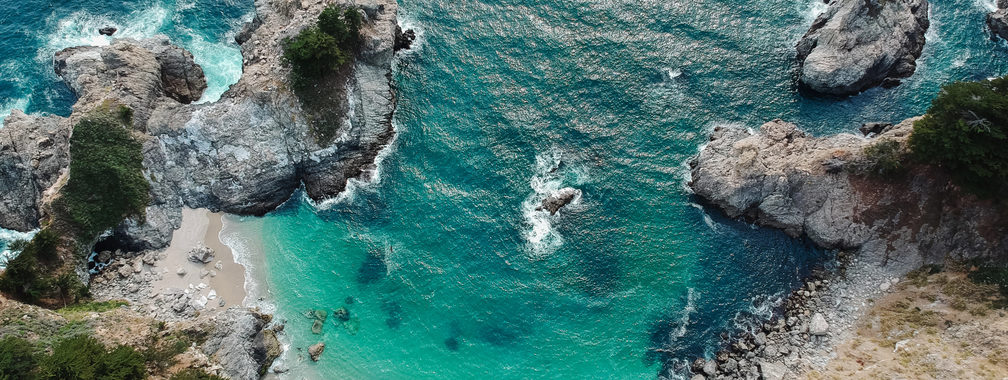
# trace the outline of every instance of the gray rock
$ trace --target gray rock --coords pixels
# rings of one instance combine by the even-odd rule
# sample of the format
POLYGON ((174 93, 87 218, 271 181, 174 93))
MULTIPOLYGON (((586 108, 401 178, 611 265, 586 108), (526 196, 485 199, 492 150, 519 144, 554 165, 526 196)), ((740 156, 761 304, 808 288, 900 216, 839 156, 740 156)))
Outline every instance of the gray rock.
POLYGON ((929 26, 928 13, 928 2, 924 0, 890 0, 874 3, 862 0, 838 0, 830 2, 829 9, 815 20, 810 29, 797 45, 797 59, 801 64, 800 83, 813 91, 826 94, 843 95, 853 94, 881 84, 899 84, 898 78, 909 77, 916 69, 916 60, 922 52, 925 42, 925 33, 929 26))
POLYGON ((318 361, 325 349, 325 345, 322 341, 309 347, 308 351, 310 358, 314 361, 318 361))
POLYGON ((767 338, 765 333, 761 332, 755 335, 753 340, 757 347, 758 346, 762 346, 766 344, 766 342, 767 338))
MULTIPOLYGON (((904 144, 912 131, 915 117, 888 128, 874 140, 847 134, 818 138, 806 135, 793 124, 777 120, 765 124, 753 135, 741 127, 716 127, 707 145, 690 164, 692 173, 690 186, 696 195, 724 211, 730 217, 744 217, 762 225, 779 228, 793 236, 805 235, 820 247, 842 249, 856 252, 860 258, 885 266, 897 272, 915 269, 925 262, 942 262, 948 258, 958 260, 983 257, 997 257, 1008 248, 1008 215, 948 185, 951 175, 931 168, 917 168, 898 180, 848 172, 829 173, 823 163, 834 158, 850 162, 863 162, 865 148, 882 140, 893 140, 904 144)), ((787 326, 795 326, 789 316, 787 326)))
POLYGON ((691 380, 705 380, 705 378, 703 375, 699 374, 696 374, 691 377, 691 380))
POLYGON ((203 264, 210 263, 213 259, 215 254, 214 250, 208 247, 200 245, 190 250, 188 254, 188 260, 195 263, 203 264))
POLYGON ((272 350, 279 345, 275 337, 265 326, 269 317, 257 313, 248 309, 240 308, 233 308, 224 311, 216 317, 215 325, 201 349, 223 366, 223 372, 232 379, 248 380, 259 379, 259 374, 268 368, 279 353, 272 350))
POLYGON ((787 378, 791 378, 789 371, 784 365, 776 363, 766 362, 759 362, 759 372, 761 380, 783 380, 787 378))
POLYGON ((545 210, 550 212, 551 215, 555 215, 559 210, 572 202, 577 198, 581 196, 581 191, 577 189, 567 187, 559 190, 552 194, 548 195, 536 209, 537 211, 541 211, 545 210))
POLYGON ((1008 0, 999 0, 997 4, 998 9, 987 15, 986 22, 991 31, 993 39, 999 37, 1003 39, 1008 39, 1008 0))
POLYGON ((185 268, 183 267, 179 267, 176 272, 177 275, 180 276, 185 276, 187 272, 185 268))
POLYGON ((822 314, 817 312, 818 313, 813 314, 811 321, 809 323, 808 330, 810 334, 818 336, 823 336, 828 334, 829 326, 827 322, 822 314))
POLYGON ((717 362, 714 360, 709 360, 704 363, 704 364, 702 368, 703 373, 711 377, 715 376, 717 372, 717 362))
POLYGON ((68 120, 57 116, 47 116, 27 115, 16 109, 4 121, 4 126, 0 135, 0 193, 5 194, 0 201, 0 227, 24 232, 38 228, 42 216, 41 205, 45 191, 53 186, 61 175, 65 173, 69 163, 69 146, 70 124, 68 120))

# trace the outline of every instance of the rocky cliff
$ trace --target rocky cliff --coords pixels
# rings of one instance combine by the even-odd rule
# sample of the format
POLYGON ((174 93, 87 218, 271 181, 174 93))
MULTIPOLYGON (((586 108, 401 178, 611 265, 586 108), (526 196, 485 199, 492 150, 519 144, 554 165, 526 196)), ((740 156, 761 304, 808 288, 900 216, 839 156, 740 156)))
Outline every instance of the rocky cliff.
POLYGON ((998 0, 997 5, 998 9, 987 15, 986 22, 992 33, 992 37, 999 37, 1003 39, 1008 39, 1008 0, 998 0))
POLYGON ((909 77, 916 70, 916 59, 921 55, 925 42, 925 33, 929 26, 928 13, 928 2, 924 0, 831 0, 827 11, 817 17, 810 29, 797 44, 797 59, 801 65, 799 81, 802 86, 819 93, 837 95, 851 95, 878 85, 891 86, 899 85, 899 78, 909 77))
POLYGON ((396 100, 391 81, 391 66, 397 29, 395 0, 362 0, 335 3, 358 6, 364 14, 361 49, 344 86, 330 91, 343 94, 344 104, 332 104, 346 111, 342 128, 332 143, 320 144, 310 135, 309 119, 287 81, 289 70, 281 64, 282 42, 312 23, 330 1, 256 0, 256 17, 236 36, 243 53, 243 76, 215 103, 193 104, 206 86, 202 71, 189 53, 161 37, 141 41, 117 40, 109 46, 68 48, 55 55, 55 70, 79 97, 69 118, 14 115, 7 121, 0 144, 0 188, 19 196, 5 197, 0 206, 0 227, 23 230, 37 227, 42 213, 43 193, 54 185, 67 166, 69 128, 86 112, 111 101, 134 109, 134 129, 143 137, 145 173, 153 188, 145 222, 125 221, 114 234, 126 248, 139 250, 165 247, 180 222, 180 209, 183 205, 231 213, 262 215, 285 201, 303 184, 312 199, 332 198, 344 189, 347 179, 367 175, 379 150, 389 143, 394 133, 391 122, 396 100))
POLYGON ((892 140, 905 145, 915 119, 910 119, 896 125, 886 128, 874 139, 845 134, 822 138, 809 136, 792 124, 777 120, 764 124, 756 134, 740 128, 722 127, 713 132, 709 143, 691 163, 692 175, 691 187, 696 194, 733 217, 745 217, 763 225, 782 229, 792 236, 806 235, 819 246, 857 251, 863 259, 889 266, 897 271, 907 271, 926 263, 940 263, 947 259, 1008 258, 1008 216, 998 204, 966 193, 951 184, 949 176, 938 168, 909 164, 904 174, 884 176, 872 173, 862 173, 859 168, 871 159, 864 154, 865 148, 881 141, 892 140))

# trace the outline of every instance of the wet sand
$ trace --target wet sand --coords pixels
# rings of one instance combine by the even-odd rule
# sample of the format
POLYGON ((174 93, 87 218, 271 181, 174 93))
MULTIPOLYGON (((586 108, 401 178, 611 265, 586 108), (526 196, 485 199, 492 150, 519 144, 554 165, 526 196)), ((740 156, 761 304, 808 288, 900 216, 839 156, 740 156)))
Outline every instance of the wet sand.
POLYGON ((206 298, 206 312, 215 312, 234 306, 243 306, 247 293, 245 289, 245 268, 235 260, 232 250, 220 241, 220 234, 223 228, 222 214, 210 212, 206 210, 183 209, 183 220, 180 228, 174 232, 171 244, 164 252, 165 258, 158 264, 165 272, 163 278, 153 283, 154 290, 173 288, 183 289, 190 288, 195 291, 194 296, 202 302, 206 298), (200 245, 205 245, 215 252, 212 262, 205 264, 188 261, 189 251, 200 245), (178 274, 180 268, 184 270, 184 275, 178 274))

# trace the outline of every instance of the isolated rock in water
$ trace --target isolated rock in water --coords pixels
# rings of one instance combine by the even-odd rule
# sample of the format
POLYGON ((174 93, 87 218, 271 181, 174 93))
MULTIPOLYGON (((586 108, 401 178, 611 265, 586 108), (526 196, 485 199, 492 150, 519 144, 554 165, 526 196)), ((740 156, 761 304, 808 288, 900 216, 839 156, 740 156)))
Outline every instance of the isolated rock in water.
POLYGON ((821 313, 815 313, 812 318, 809 324, 809 333, 813 335, 822 336, 827 335, 829 326, 824 317, 821 313))
POLYGON ((559 210, 573 201, 581 195, 581 190, 568 187, 567 188, 563 188, 545 198, 540 206, 535 209, 538 211, 548 210, 552 216, 559 210))
POLYGON ((98 29, 99 30, 99 34, 107 36, 112 36, 117 30, 117 28, 109 26, 98 29))
POLYGON ((837 0, 830 3, 829 9, 816 19, 808 32, 797 44, 797 58, 801 65, 800 84, 816 92, 837 95, 851 95, 881 84, 892 85, 898 84, 898 79, 910 76, 916 69, 916 60, 922 52, 925 42, 925 33, 929 26, 928 13, 928 2, 924 0, 898 0, 876 1, 854 0, 837 0))
POLYGON ((325 348, 325 343, 319 342, 309 347, 308 351, 310 358, 314 361, 318 361, 323 352, 325 348))
POLYGON ((999 9, 987 15, 987 24, 991 30, 993 37, 999 37, 1008 40, 1008 0, 999 0, 997 4, 999 9))
POLYGON ((208 263, 212 261, 215 253, 211 248, 201 245, 200 245, 190 250, 188 258, 191 262, 204 264, 208 263))

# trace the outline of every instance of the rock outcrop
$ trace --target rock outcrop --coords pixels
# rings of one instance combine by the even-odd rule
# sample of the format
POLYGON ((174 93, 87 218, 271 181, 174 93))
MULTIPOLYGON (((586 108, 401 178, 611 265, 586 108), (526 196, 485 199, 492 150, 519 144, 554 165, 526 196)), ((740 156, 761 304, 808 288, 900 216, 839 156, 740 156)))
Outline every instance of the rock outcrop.
POLYGON ((1008 40, 1008 0, 998 0, 997 6, 997 10, 988 14, 986 20, 987 24, 991 31, 994 38, 999 37, 1008 40))
POLYGON ((207 329, 210 333, 201 349, 223 367, 223 372, 230 378, 236 380, 257 380, 283 351, 274 331, 266 327, 271 321, 270 317, 245 308, 232 308, 218 315, 207 329))
POLYGON ((537 211, 549 211, 551 215, 555 215, 560 209, 566 206, 582 195, 581 191, 577 189, 567 187, 559 190, 549 195, 542 201, 541 205, 536 208, 537 211))
POLYGON ((875 174, 859 173, 858 167, 865 161, 864 148, 883 140, 892 139, 904 145, 912 130, 914 119, 909 119, 883 131, 878 137, 871 139, 845 134, 822 138, 808 136, 792 124, 777 120, 764 124, 755 135, 742 128, 724 127, 715 129, 709 143, 691 163, 692 175, 691 187, 696 194, 733 217, 744 216, 763 225, 782 229, 792 236, 805 235, 821 247, 846 249, 859 252, 863 258, 902 271, 914 269, 925 263, 941 263, 947 259, 1004 258, 1008 252, 1008 215, 996 203, 967 194, 951 184, 949 176, 936 167, 908 166, 906 175, 885 177, 875 174))
MULTIPOLYGON (((27 127, 68 134, 70 126, 87 112, 109 102, 133 108, 134 130, 143 133, 144 171, 151 183, 151 200, 144 222, 128 220, 115 230, 115 238, 132 251, 165 247, 181 220, 182 205, 244 215, 263 215, 287 200, 301 185, 314 200, 334 197, 344 189, 348 179, 368 177, 378 153, 394 136, 391 118, 396 103, 390 75, 397 27, 395 0, 365 0, 352 2, 366 14, 361 31, 362 44, 344 87, 331 90, 345 93, 345 104, 332 104, 346 110, 343 126, 332 143, 321 144, 312 137, 310 122, 287 81, 289 70, 282 63, 282 41, 310 25, 329 2, 316 1, 284 2, 257 0, 255 17, 239 34, 243 58, 243 76, 215 103, 187 104, 199 98, 206 85, 201 68, 193 62, 191 54, 160 37, 139 41, 120 39, 105 47, 80 47, 63 50, 55 55, 55 70, 79 97, 69 120, 34 118, 29 122, 16 115, 8 120, 3 134, 28 135, 27 127)), ((55 150, 65 148, 65 136, 46 151, 21 153, 28 148, 0 152, 0 167, 11 171, 0 185, 25 196, 4 198, 0 227, 25 230, 38 226, 42 194, 66 167, 66 155, 55 150), (45 170, 29 170, 34 154, 55 157, 45 170)))
POLYGON ((834 0, 829 3, 828 10, 816 18, 810 29, 797 44, 797 58, 801 65, 799 82, 802 86, 819 93, 835 95, 851 95, 878 85, 891 86, 899 85, 899 78, 909 77, 916 70, 916 59, 921 55, 925 42, 925 33, 929 26, 928 13, 928 2, 924 0, 834 0))

